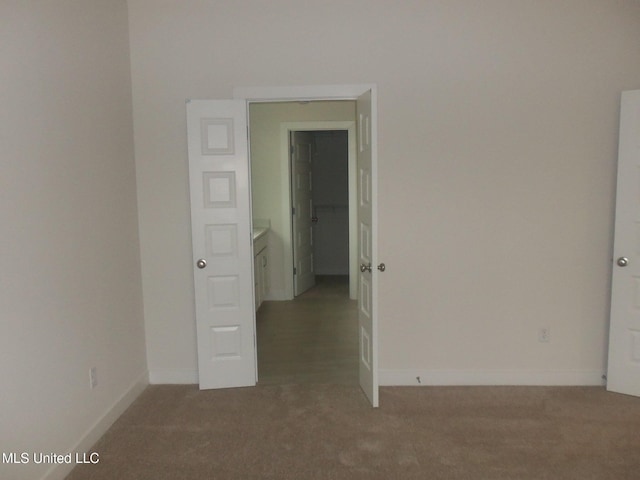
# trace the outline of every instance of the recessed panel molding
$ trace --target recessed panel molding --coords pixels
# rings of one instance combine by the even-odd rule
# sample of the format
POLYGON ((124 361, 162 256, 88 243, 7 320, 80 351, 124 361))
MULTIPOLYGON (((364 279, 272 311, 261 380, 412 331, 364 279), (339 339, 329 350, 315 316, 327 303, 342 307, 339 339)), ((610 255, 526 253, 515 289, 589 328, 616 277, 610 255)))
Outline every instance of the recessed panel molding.
POLYGON ((242 345, 241 340, 241 330, 240 325, 232 325, 232 326, 210 327, 210 344, 211 360, 221 360, 236 359, 241 357, 241 349, 242 345))
POLYGON ((221 309, 238 309, 240 304, 239 291, 239 277, 236 275, 228 276, 214 276, 208 277, 208 305, 210 310, 221 309))
POLYGON ((205 225, 205 243, 207 256, 212 257, 238 257, 238 242, 237 225, 233 224, 222 224, 220 225, 205 225))
POLYGON ((234 143, 233 119, 225 118, 201 118, 201 125, 202 155, 233 155, 235 150, 234 143))
POLYGON ((371 175, 369 170, 364 169, 360 169, 360 181, 359 196, 360 206, 371 206, 371 175))
POLYGON ((360 352, 361 350, 361 361, 364 366, 369 370, 371 370, 371 341, 366 329, 361 327, 360 331, 361 347, 360 352))
POLYGON ((203 172, 203 179, 204 208, 236 208, 236 181, 235 172, 203 172))
POLYGON ((360 237, 361 253, 360 251, 361 260, 364 261, 371 262, 371 229, 369 225, 360 222, 359 227, 360 233, 360 237))
POLYGON ((371 313, 369 309, 371 304, 371 286, 370 282, 365 275, 362 275, 360 292, 361 297, 359 302, 361 313, 367 317, 371 317, 371 313))

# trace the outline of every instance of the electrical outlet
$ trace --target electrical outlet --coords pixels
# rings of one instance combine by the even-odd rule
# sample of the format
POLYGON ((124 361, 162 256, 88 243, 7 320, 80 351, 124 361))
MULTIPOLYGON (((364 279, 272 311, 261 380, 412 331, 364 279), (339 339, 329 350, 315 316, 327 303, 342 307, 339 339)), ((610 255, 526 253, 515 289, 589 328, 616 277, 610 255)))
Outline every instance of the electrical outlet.
POLYGON ((96 367, 91 367, 90 370, 89 374, 90 380, 90 388, 93 389, 97 387, 98 383, 97 375, 97 371, 96 367))
POLYGON ((546 343, 550 342, 550 328, 548 327, 540 327, 538 331, 538 341, 542 343, 546 343))

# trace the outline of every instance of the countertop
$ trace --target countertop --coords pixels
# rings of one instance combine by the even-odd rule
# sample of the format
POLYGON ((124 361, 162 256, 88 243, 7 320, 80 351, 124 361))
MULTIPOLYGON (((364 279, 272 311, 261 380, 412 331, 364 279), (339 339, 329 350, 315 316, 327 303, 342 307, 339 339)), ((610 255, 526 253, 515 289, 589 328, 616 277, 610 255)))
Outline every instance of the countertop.
POLYGON ((253 240, 254 242, 266 234, 269 230, 269 228, 254 228, 253 231, 253 240))

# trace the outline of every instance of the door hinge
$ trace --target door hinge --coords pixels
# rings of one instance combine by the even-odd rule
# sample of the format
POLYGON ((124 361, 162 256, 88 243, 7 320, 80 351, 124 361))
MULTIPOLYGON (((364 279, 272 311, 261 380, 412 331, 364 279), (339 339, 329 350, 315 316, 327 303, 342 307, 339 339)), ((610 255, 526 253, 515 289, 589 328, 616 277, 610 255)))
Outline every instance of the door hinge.
POLYGON ((295 215, 296 211, 295 207, 292 207, 292 215, 295 215))
POLYGON ((293 269, 293 274, 296 275, 297 274, 297 270, 295 266, 293 269))

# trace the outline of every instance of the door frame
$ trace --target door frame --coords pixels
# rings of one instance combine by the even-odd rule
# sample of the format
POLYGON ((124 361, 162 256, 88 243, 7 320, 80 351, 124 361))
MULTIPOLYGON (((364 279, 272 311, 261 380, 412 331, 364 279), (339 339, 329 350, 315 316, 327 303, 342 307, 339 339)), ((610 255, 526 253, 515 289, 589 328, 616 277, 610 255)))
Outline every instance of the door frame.
MULTIPOLYGON (((348 188, 349 198, 348 202, 349 208, 349 295, 352 300, 357 299, 358 260, 357 255, 357 193, 356 158, 356 124, 355 119, 351 121, 313 121, 285 122, 280 124, 281 158, 282 185, 289 185, 289 188, 283 188, 281 200, 282 216, 288 219, 291 225, 291 173, 289 139, 290 133, 294 131, 331 131, 338 130, 347 132, 348 138, 348 188)), ((293 271, 293 238, 291 229, 288 229, 288 237, 283 238, 284 250, 284 271, 292 274, 285 277, 285 287, 284 291, 286 298, 290 300, 294 298, 293 271)))
MULTIPOLYGON (((378 232, 377 231, 378 207, 376 191, 377 191, 378 160, 377 153, 377 120, 378 116, 377 107, 377 84, 346 84, 343 85, 289 86, 265 87, 234 87, 233 92, 233 99, 244 100, 247 106, 246 110, 248 116, 250 103, 257 103, 303 101, 356 100, 364 94, 371 91, 371 116, 373 120, 371 127, 371 145, 372 167, 371 174, 374 187, 372 201, 372 228, 371 232, 372 244, 372 255, 373 263, 376 263, 378 258, 377 245, 378 232)), ((371 353, 374 371, 374 383, 377 387, 378 363, 378 303, 375 295, 372 299, 372 329, 375 333, 372 340, 371 353)), ((377 275, 372 275, 373 291, 377 293, 377 275)), ((250 133, 248 130, 247 134, 249 142, 250 133)), ((372 403, 377 407, 377 400, 372 403)))

